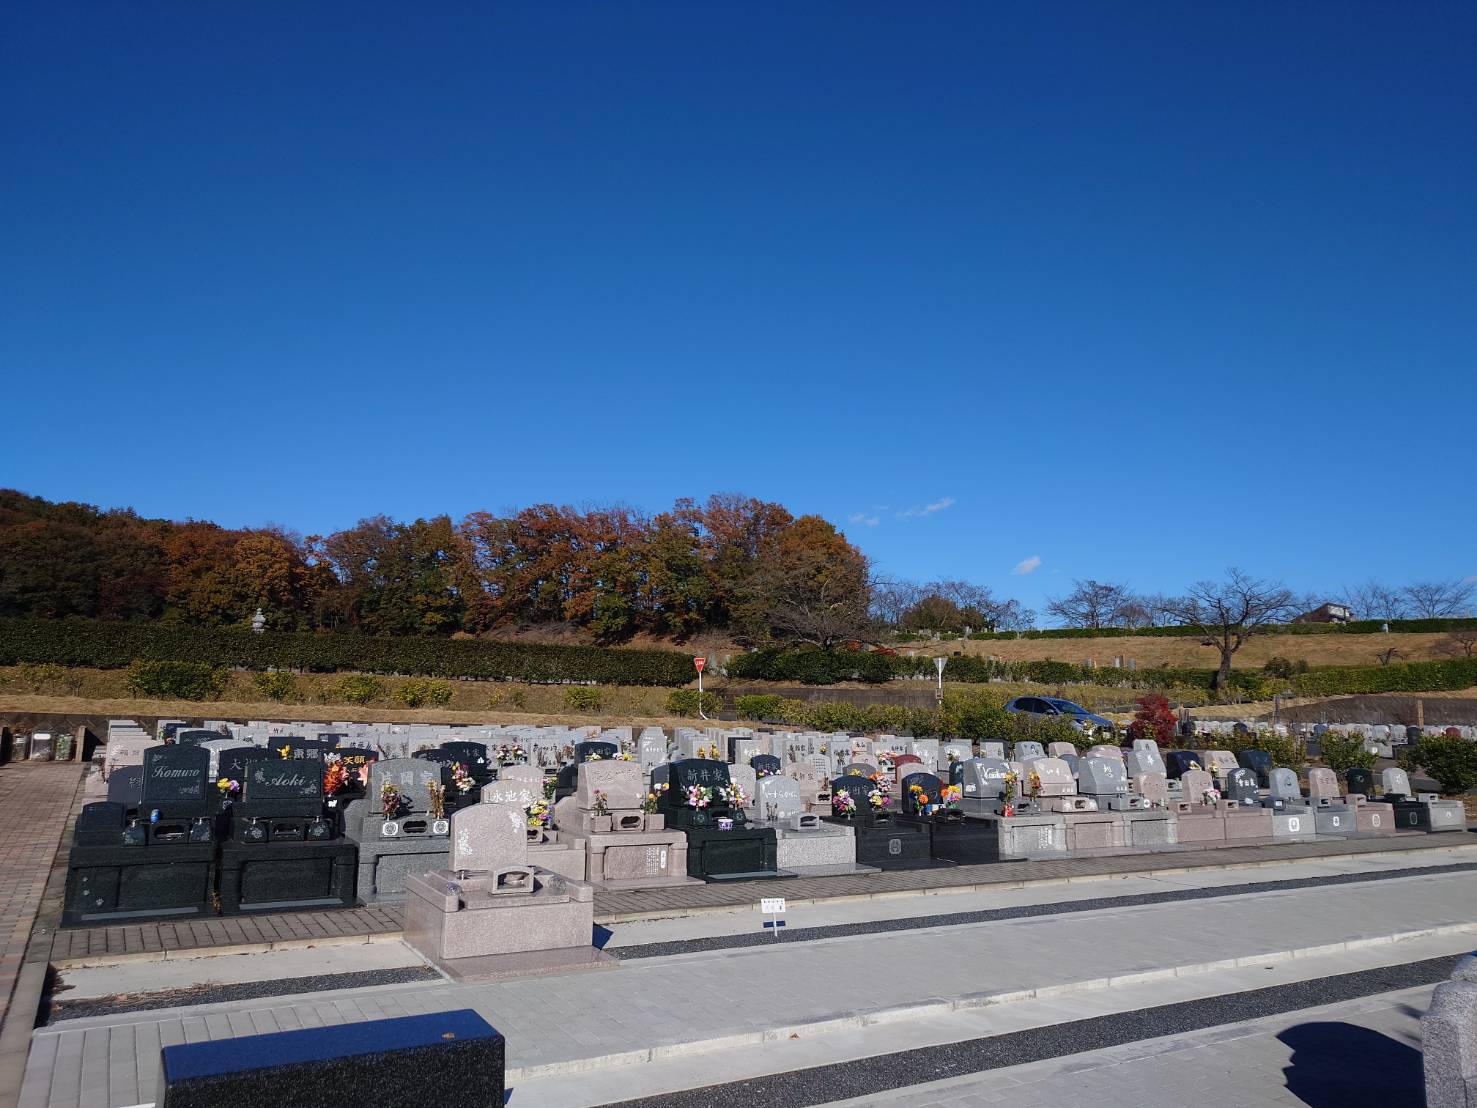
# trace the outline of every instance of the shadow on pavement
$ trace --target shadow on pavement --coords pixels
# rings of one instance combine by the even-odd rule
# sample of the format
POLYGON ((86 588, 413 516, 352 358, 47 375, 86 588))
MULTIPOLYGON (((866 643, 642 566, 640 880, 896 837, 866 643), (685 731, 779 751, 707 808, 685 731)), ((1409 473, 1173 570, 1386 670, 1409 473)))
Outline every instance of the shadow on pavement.
POLYGON ((1344 1022, 1311 1022, 1288 1028, 1276 1037, 1293 1051, 1289 1064, 1284 1070, 1286 1089, 1312 1108, 1389 1108, 1393 1105, 1420 1105, 1425 1098, 1421 1051, 1380 1032, 1344 1022))

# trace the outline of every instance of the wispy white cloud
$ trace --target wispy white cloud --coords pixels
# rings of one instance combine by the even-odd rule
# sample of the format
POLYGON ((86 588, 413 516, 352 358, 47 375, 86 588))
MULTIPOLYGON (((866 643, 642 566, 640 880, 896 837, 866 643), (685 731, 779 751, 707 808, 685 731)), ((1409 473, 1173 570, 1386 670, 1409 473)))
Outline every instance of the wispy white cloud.
POLYGON ((1018 563, 1012 571, 1012 575, 1028 575, 1032 573, 1042 565, 1042 558, 1038 555, 1031 555, 1018 563))
POLYGON ((953 506, 955 502, 952 497, 946 496, 937 501, 920 506, 913 507, 899 513, 900 518, 914 518, 926 516, 945 510, 953 506))
POLYGON ((870 515, 865 512, 857 512, 848 517, 849 523, 864 525, 870 527, 878 526, 880 521, 880 517, 876 515, 870 515))

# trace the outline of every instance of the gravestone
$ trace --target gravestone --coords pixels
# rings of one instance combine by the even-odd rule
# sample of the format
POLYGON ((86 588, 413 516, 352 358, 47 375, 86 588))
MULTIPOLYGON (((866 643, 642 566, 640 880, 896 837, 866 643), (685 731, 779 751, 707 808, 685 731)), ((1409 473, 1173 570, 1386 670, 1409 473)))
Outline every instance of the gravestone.
POLYGON ((780 876, 777 866, 777 838, 773 828, 746 827, 746 816, 742 809, 732 808, 721 800, 723 790, 731 784, 727 763, 703 759, 686 759, 671 764, 671 787, 662 795, 660 803, 668 825, 686 832, 688 841, 687 861, 689 876, 715 880, 780 876), (712 800, 704 807, 689 803, 693 788, 711 791, 712 800))
POLYGON ((1194 805, 1201 805, 1213 802, 1206 796, 1214 787, 1214 780, 1208 772, 1198 769, 1184 771, 1180 778, 1183 790, 1184 801, 1194 805))
POLYGON ((1152 740, 1134 740, 1130 751, 1125 757, 1125 767, 1127 774, 1131 777, 1146 773, 1167 773, 1163 756, 1157 743, 1152 740))
POLYGON ((449 868, 454 871, 462 870, 494 872, 511 867, 526 867, 527 843, 525 815, 522 807, 515 804, 478 805, 456 814, 450 848, 449 868))
POLYGON ((1375 796, 1374 778, 1372 773, 1369 769, 1355 766, 1348 769, 1345 775, 1349 795, 1362 795, 1372 800, 1375 796))
POLYGON ((1251 771, 1255 775, 1259 788, 1270 788, 1270 775, 1274 767, 1270 753, 1263 750, 1247 748, 1237 753, 1237 760, 1242 767, 1251 771))
POLYGON ((768 822, 789 823, 791 817, 807 813, 806 805, 801 796, 800 783, 793 778, 783 775, 772 775, 758 779, 756 786, 756 799, 755 808, 760 818, 768 822))
POLYGON ((134 810, 138 809, 142 803, 143 767, 139 766, 119 767, 107 780, 107 801, 124 805, 127 809, 134 810))
POLYGON ((1335 773, 1330 768, 1319 766, 1308 770, 1308 799, 1316 805, 1321 801, 1338 802, 1342 796, 1335 773))
POLYGON ((989 741, 980 743, 980 757, 990 759, 1006 761, 1005 743, 997 741, 989 741))
POLYGON ((1198 755, 1192 751, 1178 750, 1165 753, 1163 757, 1166 775, 1171 780, 1179 780, 1185 773, 1197 765, 1201 770, 1205 768, 1198 755))
POLYGON ((174 732, 173 739, 176 744, 183 745, 198 745, 210 741, 224 739, 228 737, 211 729, 182 728, 174 732))
MULTIPOLYGON (((1387 800, 1401 799, 1409 799, 1413 796, 1407 771, 1397 767, 1386 768, 1382 773, 1382 783, 1384 795, 1387 800)), ((110 792, 109 799, 113 799, 110 792)))
POLYGON ((1014 743, 1012 759, 1023 762, 1033 759, 1046 757, 1046 753, 1041 742, 1029 740, 1014 743))
POLYGON ((215 798, 210 795, 209 752, 197 747, 172 745, 152 747, 144 752, 141 809, 158 812, 171 817, 201 817, 214 815, 218 808, 215 798))
POLYGON ((759 754, 750 759, 750 765, 758 778, 780 774, 783 768, 783 764, 778 757, 770 754, 759 754))
POLYGON ((941 791, 944 783, 935 775, 928 772, 913 772, 903 778, 900 784, 900 806, 904 814, 914 816, 927 814, 942 804, 941 791), (915 792, 915 787, 922 792, 915 792))
POLYGON ((1297 775, 1292 769, 1284 767, 1274 767, 1269 774, 1269 790, 1272 797, 1294 802, 1301 802, 1303 798, 1297 775))
POLYGON ((1246 768, 1239 767, 1227 774, 1225 784, 1225 798, 1243 807, 1259 807, 1261 800, 1255 774, 1246 768))

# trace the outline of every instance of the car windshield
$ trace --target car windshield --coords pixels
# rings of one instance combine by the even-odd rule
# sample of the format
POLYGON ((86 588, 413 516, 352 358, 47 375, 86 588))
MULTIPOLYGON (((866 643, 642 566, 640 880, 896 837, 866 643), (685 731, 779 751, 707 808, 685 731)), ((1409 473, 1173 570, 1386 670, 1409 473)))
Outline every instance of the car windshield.
POLYGON ((1086 709, 1072 702, 1066 700, 1053 698, 1046 701, 1064 713, 1083 715, 1089 714, 1086 709))

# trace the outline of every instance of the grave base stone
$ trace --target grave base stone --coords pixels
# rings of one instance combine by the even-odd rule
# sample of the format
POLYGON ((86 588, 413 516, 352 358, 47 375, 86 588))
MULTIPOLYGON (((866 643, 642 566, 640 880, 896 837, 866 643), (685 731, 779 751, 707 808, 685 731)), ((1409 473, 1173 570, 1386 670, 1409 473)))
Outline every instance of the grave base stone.
POLYGON ((1036 814, 1006 816, 994 815, 966 816, 971 821, 994 826, 1000 845, 1001 859, 1056 857, 1065 855, 1067 851, 1066 817, 1058 814, 1040 813, 1036 814))
POLYGON ((1386 801, 1390 806, 1397 829, 1404 831, 1422 831, 1430 833, 1466 830, 1465 808, 1460 801, 1439 799, 1433 796, 1429 799, 1386 801))
POLYGON ((356 850, 352 841, 331 840, 319 842, 306 841, 283 844, 226 842, 221 846, 219 883, 221 914, 229 915, 323 907, 351 907, 355 904, 356 850))
POLYGON ((931 829, 920 819, 908 819, 892 813, 864 813, 849 819, 838 816, 826 817, 821 821, 854 829, 857 864, 885 870, 931 868, 956 864, 933 857, 931 829))

